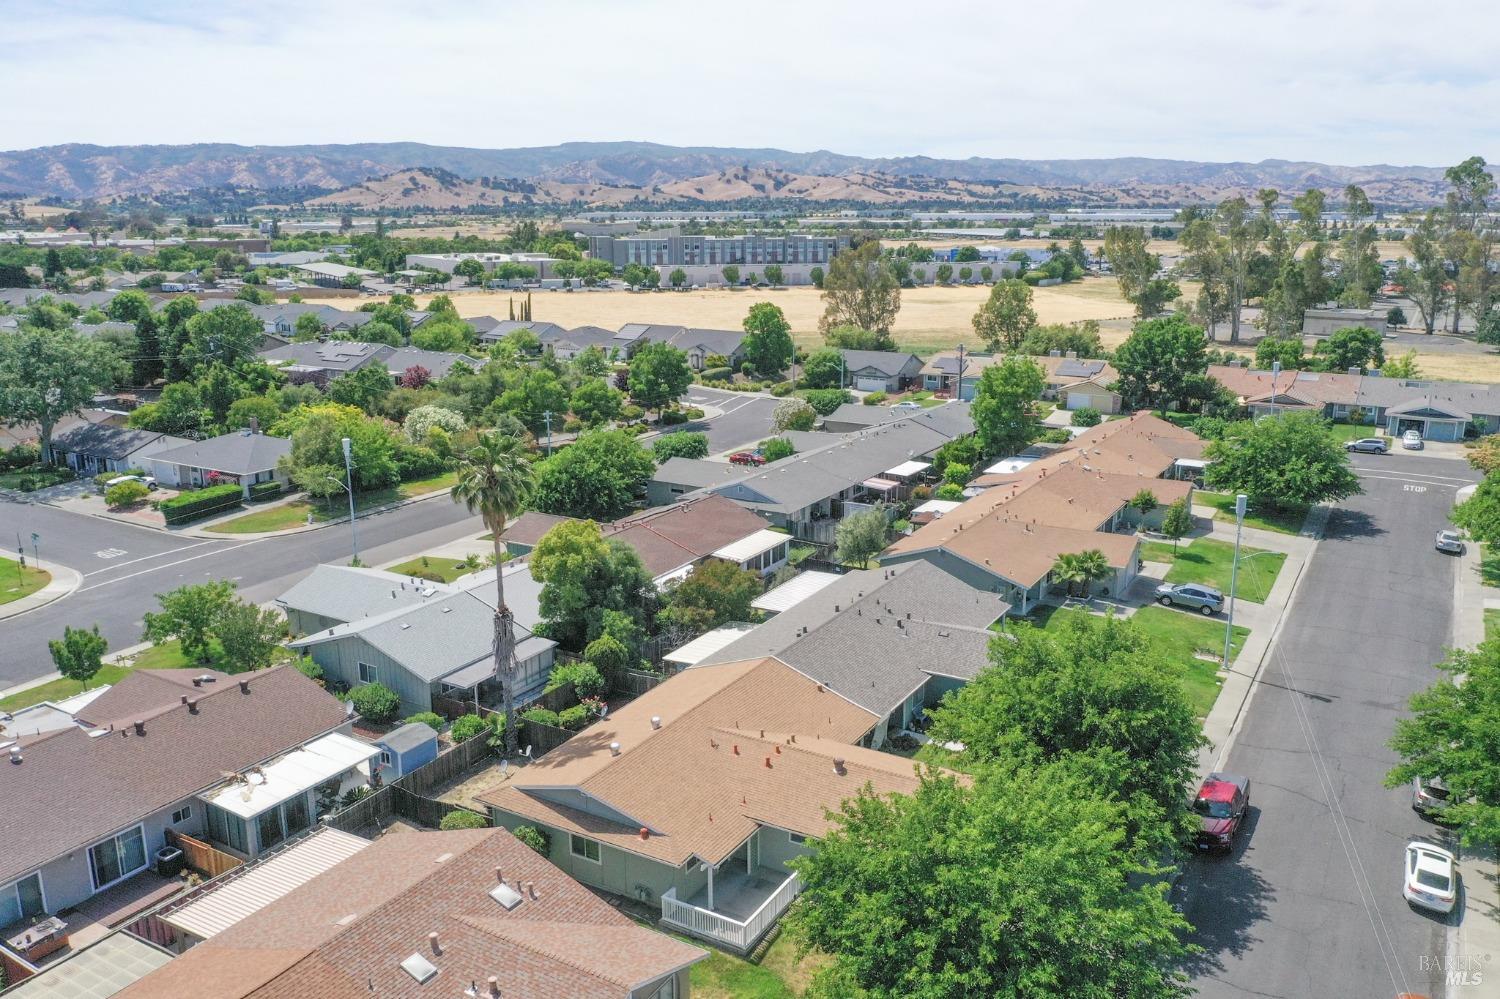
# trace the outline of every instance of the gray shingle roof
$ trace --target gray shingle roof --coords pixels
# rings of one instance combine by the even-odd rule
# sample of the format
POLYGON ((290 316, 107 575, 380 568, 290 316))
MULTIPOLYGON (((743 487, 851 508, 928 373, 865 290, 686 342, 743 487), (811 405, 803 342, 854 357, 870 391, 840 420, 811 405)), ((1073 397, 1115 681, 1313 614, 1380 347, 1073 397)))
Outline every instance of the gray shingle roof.
POLYGON ((724 330, 693 328, 687 328, 665 338, 665 342, 681 350, 687 351, 699 346, 708 353, 721 354, 727 357, 738 351, 746 335, 744 330, 724 330))
POLYGON ((872 369, 887 377, 895 377, 908 369, 914 372, 921 368, 921 361, 914 354, 900 352, 845 349, 842 352, 845 362, 846 371, 852 372, 864 369, 872 369))
POLYGON ((1483 384, 1390 378, 1367 376, 1361 378, 1355 404, 1364 407, 1379 407, 1391 409, 1417 404, 1428 403, 1443 409, 1456 409, 1465 414, 1476 413, 1490 415, 1500 414, 1500 387, 1483 384))
POLYGON ((422 722, 412 722, 401 726, 380 737, 377 741, 395 752, 404 753, 436 739, 437 733, 429 726, 422 722))
POLYGON ((54 452, 70 452, 94 455, 112 459, 125 459, 147 446, 164 442, 164 447, 191 442, 184 438, 173 437, 158 432, 90 423, 77 426, 53 438, 51 446, 54 452))
POLYGON ((327 564, 321 564, 276 599, 285 608, 344 622, 387 614, 395 610, 403 610, 431 600, 436 596, 453 592, 444 584, 420 581, 420 586, 413 586, 409 579, 373 569, 327 564))
POLYGON ((388 345, 351 341, 339 341, 332 340, 325 342, 308 342, 292 343, 262 352, 260 356, 268 362, 280 362, 304 368, 344 372, 353 371, 372 361, 384 358, 396 349, 388 345))
POLYGON ((228 434, 152 453, 149 457, 154 461, 201 468, 237 475, 248 475, 275 469, 280 459, 291 451, 290 439, 245 431, 228 434))
POLYGON ((1009 605, 995 595, 973 588, 929 563, 910 562, 880 570, 852 572, 707 658, 700 666, 733 662, 772 655, 862 707, 883 716, 898 706, 933 674, 971 680, 988 662, 989 624, 1009 611, 1009 605))
POLYGON ((480 332, 479 339, 486 342, 498 341, 514 332, 525 329, 531 329, 543 343, 567 334, 567 329, 555 323, 523 320, 506 320, 497 322, 490 329, 480 332))
POLYGON ((395 376, 399 376, 413 366, 419 366, 428 370, 434 379, 446 377, 451 371, 455 364, 463 363, 475 370, 488 363, 488 358, 475 358, 462 353, 424 350, 412 347, 397 348, 385 358, 386 366, 395 376))

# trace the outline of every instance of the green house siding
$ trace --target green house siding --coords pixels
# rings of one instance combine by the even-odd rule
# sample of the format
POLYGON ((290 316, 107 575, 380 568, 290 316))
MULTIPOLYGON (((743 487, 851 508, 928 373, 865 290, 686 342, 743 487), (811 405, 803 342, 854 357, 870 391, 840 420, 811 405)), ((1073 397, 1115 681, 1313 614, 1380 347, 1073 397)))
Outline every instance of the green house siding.
POLYGON ((338 679, 352 688, 363 682, 358 664, 363 663, 376 669, 376 679, 399 695, 402 701, 402 714, 407 715, 431 710, 434 685, 414 675, 397 662, 367 643, 358 636, 349 636, 339 640, 320 643, 312 646, 307 650, 315 662, 322 667, 327 677, 338 679))

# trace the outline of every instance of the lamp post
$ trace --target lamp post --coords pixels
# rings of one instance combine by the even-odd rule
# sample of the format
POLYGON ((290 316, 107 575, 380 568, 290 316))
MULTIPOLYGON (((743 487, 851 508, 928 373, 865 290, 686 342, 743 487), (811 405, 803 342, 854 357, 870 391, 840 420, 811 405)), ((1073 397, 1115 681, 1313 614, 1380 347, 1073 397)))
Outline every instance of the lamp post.
POLYGON ((351 532, 352 556, 353 563, 358 563, 359 559, 356 520, 356 512, 355 495, 352 486, 352 466, 351 443, 350 438, 346 437, 341 440, 346 472, 346 478, 342 480, 332 474, 325 477, 330 481, 336 482, 345 489, 348 496, 351 532))
POLYGON ((1276 415, 1277 382, 1281 371, 1281 363, 1278 359, 1272 362, 1271 412, 1273 416, 1276 415))
POLYGON ((1243 522, 1247 507, 1247 496, 1242 493, 1236 495, 1235 507, 1236 523, 1235 543, 1231 571, 1231 585, 1224 643, 1223 663, 1226 670, 1230 664, 1230 651, 1231 647, 1238 565, 1240 558, 1241 537, 1243 522))

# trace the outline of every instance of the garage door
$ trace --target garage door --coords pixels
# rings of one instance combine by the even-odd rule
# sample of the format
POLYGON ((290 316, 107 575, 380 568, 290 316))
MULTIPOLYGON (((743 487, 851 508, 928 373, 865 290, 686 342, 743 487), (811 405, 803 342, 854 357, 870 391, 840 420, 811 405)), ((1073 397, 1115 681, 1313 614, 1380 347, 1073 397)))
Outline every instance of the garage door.
POLYGON ((872 377, 862 377, 855 380, 855 388, 860 391, 884 391, 887 387, 887 383, 885 379, 872 377))
POLYGON ((1071 410, 1076 410, 1082 408, 1091 407, 1094 405, 1092 396, 1079 392, 1070 392, 1067 397, 1066 404, 1066 409, 1071 410))

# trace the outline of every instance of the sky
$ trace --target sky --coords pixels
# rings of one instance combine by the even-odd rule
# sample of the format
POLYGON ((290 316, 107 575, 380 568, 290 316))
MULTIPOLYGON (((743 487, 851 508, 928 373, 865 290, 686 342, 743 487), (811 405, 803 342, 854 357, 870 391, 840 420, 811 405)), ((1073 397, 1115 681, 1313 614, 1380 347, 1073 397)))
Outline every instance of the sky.
POLYGON ((665 144, 820 149, 866 156, 1073 158, 1140 156, 1218 161, 1276 159, 1445 166, 1475 153, 1500 160, 1500 73, 1494 62, 1500 6, 1471 0, 1275 2, 1271 0, 1075 0, 1071 3, 764 0, 744 5, 674 0, 359 0, 163 0, 0 0, 0 149, 69 143, 122 144, 216 142, 276 144, 406 141, 488 148, 547 145, 567 141, 646 140, 665 144))

